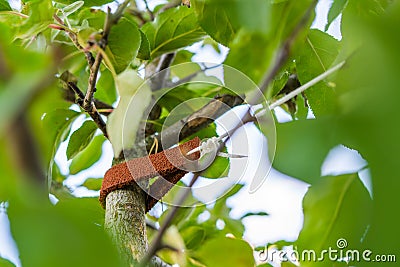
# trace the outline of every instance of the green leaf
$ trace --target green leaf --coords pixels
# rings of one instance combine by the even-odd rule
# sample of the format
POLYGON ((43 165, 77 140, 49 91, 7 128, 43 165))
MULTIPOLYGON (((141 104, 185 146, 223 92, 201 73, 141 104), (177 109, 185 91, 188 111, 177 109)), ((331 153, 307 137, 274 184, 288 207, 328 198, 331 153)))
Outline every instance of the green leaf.
MULTIPOLYGON (((230 50, 225 63, 233 68, 242 72, 246 75, 257 84, 261 79, 270 64, 277 45, 269 40, 263 35, 259 33, 253 33, 243 29, 239 31, 230 45, 230 50), (242 63, 246 62, 246 64, 242 63)), ((233 81, 229 84, 235 85, 241 89, 237 94, 250 89, 254 89, 254 87, 247 88, 241 85, 243 83, 237 75, 228 74, 229 79, 233 81), (238 81, 240 85, 236 85, 238 81)), ((224 67, 225 73, 227 71, 224 67)), ((228 83, 226 87, 229 87, 228 83)))
MULTIPOLYGON (((196 73, 200 73, 201 71, 201 67, 197 64, 193 62, 191 62, 191 58, 193 57, 194 53, 192 53, 186 50, 181 50, 177 52, 177 53, 172 64, 171 70, 171 74, 172 78, 175 77, 182 79, 189 76, 189 75, 193 75, 196 73), (186 63, 188 64, 180 64, 182 63, 186 63)), ((195 80, 195 78, 194 78, 190 80, 195 80)))
POLYGON ((342 13, 341 29, 341 33, 343 38, 343 47, 341 51, 341 55, 342 60, 347 58, 357 51, 364 42, 365 44, 364 32, 359 30, 361 24, 365 24, 366 21, 372 21, 377 20, 378 17, 384 15, 385 11, 382 5, 385 1, 369 0, 364 0, 363 2, 355 1, 350 1, 349 0, 342 13))
POLYGON ((217 156, 214 161, 206 170, 201 172, 201 176, 206 178, 215 179, 227 176, 229 171, 230 166, 230 162, 228 158, 224 157, 217 156))
POLYGON ((61 182, 59 182, 53 181, 50 187, 49 193, 53 195, 60 201, 62 201, 75 198, 70 189, 61 182))
POLYGON ((72 14, 82 7, 84 5, 84 1, 75 1, 75 2, 61 9, 63 13, 64 16, 66 17, 72 14))
POLYGON ((276 125, 276 130, 277 142, 275 156, 273 162, 273 167, 279 171, 286 174, 297 178, 311 184, 318 180, 321 174, 321 167, 329 151, 336 145, 335 130, 335 124, 333 121, 316 119, 318 120, 300 120, 276 125))
MULTIPOLYGON (((15 265, 13 263, 6 259, 0 257, 0 266, 5 267, 15 267, 15 265)), ((0 4, 1 6, 1 2, 0 4)))
POLYGON ((244 186, 243 184, 236 184, 226 192, 224 192, 224 194, 218 198, 212 210, 212 213, 218 218, 229 218, 230 208, 227 207, 226 204, 227 199, 238 193, 244 186))
MULTIPOLYGON (((328 34, 316 29, 310 31, 303 45, 299 48, 299 52, 296 59, 297 73, 300 83, 304 84, 321 74, 327 71, 338 55, 339 47, 339 42, 328 34)), ((335 109, 336 99, 334 88, 324 81, 322 81, 309 89, 305 92, 310 106, 316 116, 333 113, 335 109)))
POLYGON ((188 137, 181 141, 188 141, 196 137, 196 136, 200 138, 201 140, 212 137, 217 136, 216 128, 216 124, 215 123, 211 123, 211 124, 188 137))
POLYGON ((161 250, 156 254, 165 262, 171 264, 179 264, 179 266, 184 266, 186 262, 186 256, 183 252, 185 251, 185 245, 183 240, 177 228, 173 225, 169 227, 165 233, 162 238, 162 243, 171 247, 175 249, 176 250, 166 249, 161 250))
POLYGON ((53 163, 52 171, 53 169, 52 177, 52 181, 54 181, 54 182, 62 184, 62 183, 67 177, 61 173, 59 166, 55 163, 53 163))
POLYGON ((73 133, 70 138, 66 152, 67 158, 68 160, 73 158, 80 152, 85 149, 92 140, 97 128, 96 124, 93 121, 90 120, 83 122, 82 126, 73 133))
POLYGON ((96 191, 101 189, 101 185, 102 185, 103 178, 87 178, 83 184, 81 185, 83 186, 90 190, 94 190, 96 191))
POLYGON ((221 50, 218 42, 211 38, 211 37, 207 37, 203 40, 202 47, 202 48, 205 47, 209 46, 213 48, 216 53, 221 54, 221 50))
MULTIPOLYGON (((348 245, 348 249, 355 249, 359 248, 361 240, 369 223, 372 205, 370 195, 356 174, 347 174, 347 175, 323 177, 316 183, 311 186, 305 196, 303 201, 304 217, 304 225, 295 244, 298 248, 299 254, 304 250, 314 250, 318 256, 322 250, 331 248, 338 249, 337 243, 339 239, 345 239, 348 245)), ((302 262, 300 266, 316 266, 311 262, 302 262)), ((329 261, 328 256, 324 260, 329 261)))
POLYGON ((44 0, 42 1, 27 1, 25 5, 24 4, 24 9, 27 13, 29 17, 24 24, 19 27, 18 31, 17 38, 25 39, 29 39, 36 36, 40 33, 48 29, 49 24, 53 23, 53 19, 54 9, 52 3, 52 1, 48 0, 44 0))
POLYGON ((79 208, 80 211, 85 212, 86 220, 100 226, 104 225, 105 211, 100 205, 97 197, 76 197, 61 201, 56 205, 56 209, 70 209, 79 208))
POLYGON ((146 35, 143 31, 139 29, 139 31, 141 35, 141 42, 140 47, 138 51, 137 58, 141 59, 146 60, 150 59, 150 56, 151 50, 149 41, 146 35))
MULTIPOLYGON (((188 216, 192 211, 192 207, 195 205, 201 204, 202 203, 191 194, 186 198, 184 202, 178 210, 177 214, 176 215, 173 219, 171 223, 180 226, 181 222, 182 224, 188 216)), ((183 182, 179 181, 160 201, 168 205, 176 205, 177 199, 177 198, 183 189, 184 191, 187 187, 183 182)), ((165 211, 160 217, 159 221, 161 225, 164 220, 166 215, 171 211, 169 210, 165 211)))
POLYGON ((211 0, 207 1, 201 0, 192 1, 192 3, 202 27, 212 37, 226 46, 227 46, 232 39, 238 29, 242 28, 248 31, 266 34, 271 28, 270 20, 271 4, 269 1, 247 1, 235 0, 225 1, 211 0))
POLYGON ((221 200, 227 201, 225 200, 229 198, 230 197, 231 197, 239 192, 244 186, 243 184, 235 184, 235 185, 226 192, 225 192, 221 198, 221 200))
POLYGON ((114 79, 111 72, 106 69, 101 72, 101 75, 96 85, 96 99, 104 101, 104 102, 112 104, 113 103, 117 100, 117 94, 114 79))
MULTIPOLYGON (((192 57, 196 54, 184 49, 183 49, 178 51, 177 52, 171 65, 171 66, 178 65, 184 63, 191 62, 192 57)), ((187 64, 187 65, 189 68, 191 70, 195 68, 198 70, 201 69, 194 66, 197 65, 199 68, 199 66, 200 65, 196 64, 190 63, 192 64, 187 64)), ((181 75, 177 75, 177 77, 181 78, 183 78, 179 76, 181 75)), ((174 70, 174 68, 170 69, 173 70, 174 70)))
POLYGON ((150 102, 152 93, 150 88, 140 77, 134 70, 126 70, 126 71, 118 75, 116 81, 116 85, 120 98, 118 105, 108 118, 107 125, 107 129, 109 136, 109 138, 112 144, 115 157, 119 156, 123 148, 130 148, 135 143, 136 135, 144 113, 150 102))
POLYGON ((182 237, 185 243, 187 249, 196 249, 200 246, 201 246, 203 241, 205 237, 205 231, 202 227, 196 226, 189 226, 180 231, 182 237))
POLYGON ((207 242, 198 250, 196 254, 201 262, 210 267, 231 266, 241 266, 245 267, 254 266, 255 262, 254 261, 253 253, 252 249, 248 243, 242 240, 232 238, 222 237, 218 237, 207 242))
POLYGON ((80 113, 69 109, 58 109, 45 115, 43 119, 43 126, 48 132, 48 138, 52 145, 52 150, 51 154, 50 159, 48 174, 48 185, 51 186, 52 174, 52 170, 54 159, 55 154, 58 148, 60 143, 65 140, 69 133, 73 121, 77 118, 80 113))
POLYGON ((339 15, 343 10, 348 1, 349 0, 334 0, 329 10, 328 15, 327 25, 325 26, 325 30, 326 32, 329 28, 331 24, 339 15))
POLYGON ((397 173, 399 165, 397 154, 400 149, 400 142, 396 141, 400 133, 400 112, 399 105, 400 93, 397 75, 400 71, 399 62, 400 53, 398 36, 394 37, 393 33, 400 27, 400 3, 395 0, 387 11, 382 13, 379 7, 373 7, 382 1, 365 1, 349 1, 343 14, 343 42, 356 49, 354 54, 348 59, 346 65, 338 74, 336 92, 340 95, 339 100, 340 122, 339 133, 345 145, 358 150, 368 163, 370 167, 372 183, 374 204, 374 217, 365 241, 365 247, 371 250, 376 254, 395 254, 399 258, 399 250, 392 249, 400 246, 400 239, 396 238, 400 233, 400 229, 397 225, 398 219, 397 209, 400 202, 400 196, 399 192, 400 184, 397 173))
MULTIPOLYGON (((197 103, 200 101, 191 101, 191 100, 200 96, 195 92, 191 90, 187 89, 186 85, 180 86, 173 89, 169 89, 167 93, 165 94, 159 99, 158 104, 163 107, 169 111, 173 111, 179 105, 179 110, 174 111, 174 115, 181 115, 180 119, 187 115, 189 115, 198 110, 205 103, 197 103)), ((171 122, 176 122, 169 119, 171 118, 167 119, 171 122)))
MULTIPOLYGON (((235 33, 237 30, 232 24, 230 20, 229 11, 224 8, 221 8, 222 4, 218 4, 218 1, 212 1, 197 0, 191 1, 191 5, 192 5, 196 13, 199 23, 204 30, 214 39, 218 42, 226 46, 228 46, 231 41, 234 37, 235 33)), ((230 4, 225 4, 226 5, 232 5, 230 4)))
MULTIPOLYGON (((34 91, 42 80, 45 73, 42 68, 37 70, 32 69, 30 72, 26 72, 19 69, 18 72, 11 76, 5 84, 1 84, 0 91, 0 111, 2 115, 2 119, 0 122, 0 133, 3 133, 6 129, 10 121, 16 116, 20 108, 19 104, 29 100, 34 91)), ((23 60, 23 53, 20 57, 14 58, 16 59, 10 58, 13 60, 23 60)), ((27 56, 27 62, 30 62, 36 58, 27 56)), ((18 53, 19 51, 14 50, 13 53, 18 53)), ((40 60, 39 58, 36 59, 40 60)))
POLYGON ((278 74, 277 74, 274 80, 271 84, 269 89, 267 91, 267 99, 270 99, 278 94, 285 86, 289 79, 291 72, 286 69, 285 69, 278 74))
POLYGON ((225 225, 225 226, 223 230, 228 234, 232 234, 236 237, 240 238, 242 237, 245 230, 244 224, 243 224, 241 220, 235 219, 233 219, 229 217, 227 217, 223 218, 225 225))
POLYGON ((70 174, 74 175, 83 170, 88 168, 93 165, 93 164, 99 160, 102 154, 102 146, 106 138, 102 135, 97 135, 92 141, 86 148, 74 157, 69 168, 70 170, 70 174))
POLYGON ((12 10, 8 2, 9 1, 4 0, 0 0, 0 11, 10 11, 12 10))
MULTIPOLYGON (((105 5, 105 4, 113 2, 115 0, 84 0, 84 5, 85 7, 100 6, 105 5)), ((78 1, 72 0, 56 0, 56 2, 65 4, 69 5, 72 4, 78 1)))
POLYGON ((88 7, 83 7, 80 12, 79 10, 78 16, 79 20, 82 24, 85 20, 89 23, 89 27, 96 29, 98 31, 102 29, 103 29, 106 16, 105 12, 99 9, 93 9, 88 7))
POLYGON ((2 115, 2 119, 0 122, 0 134, 3 134, 8 127, 11 120, 20 113, 21 103, 30 103, 33 96, 38 89, 46 89, 47 79, 50 73, 51 57, 47 55, 38 53, 25 49, 19 45, 13 44, 14 38, 10 29, 14 27, 8 19, 5 23, 0 23, 0 42, 2 46, 0 50, 2 54, 3 69, 0 80, 0 112, 2 115))
POLYGON ((117 74, 125 70, 130 63, 136 56, 138 52, 141 42, 141 35, 138 28, 136 24, 130 20, 125 18, 121 18, 118 23, 112 27, 108 38, 108 44, 106 49, 106 53, 113 67, 117 74))
POLYGON ((268 216, 269 214, 265 212, 249 212, 240 217, 241 220, 247 217, 254 216, 268 216))
POLYGON ((32 266, 56 266, 60 267, 77 266, 89 266, 93 265, 101 267, 112 266, 122 266, 116 249, 109 237, 105 232, 101 221, 104 216, 104 212, 98 203, 97 198, 86 199, 76 199, 68 201, 60 201, 57 205, 53 206, 47 201, 39 202, 34 199, 28 199, 26 194, 23 201, 13 201, 8 210, 9 217, 12 227, 13 237, 17 244, 21 260, 25 265, 32 266))
POLYGON ((185 6, 181 6, 177 8, 172 8, 158 15, 155 21, 145 24, 142 28, 142 30, 146 35, 149 41, 151 49, 151 58, 154 58, 162 54, 184 47, 188 46, 202 39, 205 34, 199 25, 193 10, 188 8, 185 6))
MULTIPOLYGON (((228 14, 229 20, 233 26, 235 35, 229 34, 230 38, 229 45, 230 50, 225 63, 241 71, 252 79, 255 83, 259 83, 270 65, 278 47, 291 33, 311 3, 311 0, 303 1, 280 1, 276 3, 269 1, 251 1, 255 4, 249 4, 249 1, 232 0, 230 1, 221 1, 211 0, 206 2, 199 0, 199 10, 204 6, 212 6, 215 10, 216 17, 224 17, 224 11, 228 14)), ((205 22, 218 31, 220 25, 213 26, 217 20, 210 15, 205 22)), ((222 24, 222 31, 227 28, 222 24)), ((208 32, 212 37, 214 32, 208 32)))

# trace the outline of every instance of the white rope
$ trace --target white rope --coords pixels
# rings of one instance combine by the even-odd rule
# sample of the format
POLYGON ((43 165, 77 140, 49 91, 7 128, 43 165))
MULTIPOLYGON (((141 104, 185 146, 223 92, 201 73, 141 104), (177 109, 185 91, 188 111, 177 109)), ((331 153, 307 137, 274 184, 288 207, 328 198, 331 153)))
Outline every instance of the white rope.
MULTIPOLYGON (((313 86, 341 68, 346 63, 343 61, 318 76, 310 81, 294 90, 288 94, 269 105, 269 111, 279 106, 313 86)), ((205 140, 201 142, 200 146, 189 151, 186 155, 192 154, 196 152, 200 152, 200 158, 206 154, 218 150, 220 143, 222 139, 228 136, 230 132, 226 132, 218 137, 212 137, 205 140)), ((247 157, 247 156, 231 154, 220 152, 216 154, 224 157, 239 158, 247 157)), ((254 115, 256 118, 264 115, 267 111, 267 109, 264 109, 254 115)))

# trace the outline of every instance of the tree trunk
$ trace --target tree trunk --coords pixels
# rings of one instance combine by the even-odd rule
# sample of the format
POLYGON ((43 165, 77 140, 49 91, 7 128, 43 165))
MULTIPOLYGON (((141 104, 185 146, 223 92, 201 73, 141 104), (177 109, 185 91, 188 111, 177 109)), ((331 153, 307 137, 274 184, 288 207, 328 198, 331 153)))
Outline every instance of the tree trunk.
POLYGON ((117 245, 122 258, 128 263, 127 266, 134 266, 144 255, 148 247, 147 239, 145 217, 145 199, 143 191, 137 184, 130 189, 116 190, 108 194, 106 201, 105 229, 111 234, 114 241, 117 245))
MULTIPOLYGON (((119 251, 122 258, 127 264, 127 266, 135 266, 146 253, 148 246, 145 217, 145 209, 146 205, 145 200, 145 193, 141 187, 142 186, 147 186, 147 184, 140 185, 135 184, 128 188, 114 191, 108 194, 106 198, 105 228, 110 234, 119 251)), ((140 136, 143 136, 144 132, 138 132, 137 135, 139 137, 133 149, 125 150, 125 160, 146 156, 147 154, 144 140, 140 140, 140 136)), ((139 129, 143 129, 145 128, 140 126, 139 129)), ((116 164, 120 162, 113 162, 116 164)))

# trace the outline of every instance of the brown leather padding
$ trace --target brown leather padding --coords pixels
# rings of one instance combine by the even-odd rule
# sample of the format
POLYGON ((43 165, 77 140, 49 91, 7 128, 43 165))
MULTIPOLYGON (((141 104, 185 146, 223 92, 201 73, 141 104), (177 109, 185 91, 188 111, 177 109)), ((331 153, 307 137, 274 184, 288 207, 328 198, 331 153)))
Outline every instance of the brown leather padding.
POLYGON ((200 145, 200 139, 197 137, 174 148, 168 149, 161 152, 144 157, 130 160, 120 164, 115 165, 106 172, 102 185, 99 199, 104 209, 107 195, 114 190, 126 188, 135 183, 161 175, 149 188, 146 202, 146 212, 148 211, 188 172, 187 168, 190 168, 190 164, 196 164, 190 161, 196 161, 200 156, 199 151, 188 156, 184 156, 189 151, 200 145))

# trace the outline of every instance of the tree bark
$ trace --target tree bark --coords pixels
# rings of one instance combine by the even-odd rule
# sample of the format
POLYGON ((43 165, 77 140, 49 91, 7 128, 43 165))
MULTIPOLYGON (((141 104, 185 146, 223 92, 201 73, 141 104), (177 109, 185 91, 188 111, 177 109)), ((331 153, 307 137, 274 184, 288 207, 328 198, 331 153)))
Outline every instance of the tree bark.
POLYGON ((114 241, 118 246, 121 257, 127 262, 127 266, 135 266, 138 261, 145 255, 148 247, 145 218, 145 199, 142 188, 136 185, 129 189, 116 190, 108 194, 106 201, 105 229, 111 234, 114 241))
MULTIPOLYGON (((107 195, 106 200, 105 228, 110 234, 119 251, 122 258, 127 264, 127 266, 135 266, 144 256, 147 251, 148 247, 145 216, 146 212, 146 194, 142 188, 148 188, 148 181, 143 181, 143 184, 135 184, 128 188, 120 190, 115 190, 107 195)), ((114 158, 114 165, 126 160, 147 156, 145 137, 145 122, 139 126, 135 143, 132 148, 125 148, 119 158, 114 158)), ((154 73, 158 72, 157 68, 158 60, 156 60, 146 68, 146 79, 154 73)), ((146 121, 148 112, 144 112, 143 121, 146 121)))
MULTIPOLYGON (((114 242, 117 246, 121 256, 128 266, 135 266, 143 257, 147 251, 148 245, 146 229, 145 212, 146 203, 145 202, 145 193, 140 186, 147 186, 147 184, 140 185, 135 184, 128 188, 114 191, 108 194, 106 198, 105 228, 110 234, 114 242)), ((138 138, 134 148, 124 151, 125 159, 116 159, 114 163, 116 164, 126 159, 142 157, 147 155, 144 139, 140 141, 140 136, 144 136, 143 127, 139 126, 138 138)))

